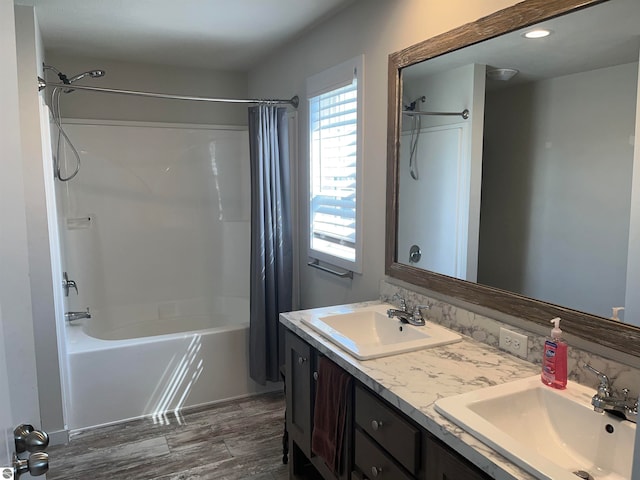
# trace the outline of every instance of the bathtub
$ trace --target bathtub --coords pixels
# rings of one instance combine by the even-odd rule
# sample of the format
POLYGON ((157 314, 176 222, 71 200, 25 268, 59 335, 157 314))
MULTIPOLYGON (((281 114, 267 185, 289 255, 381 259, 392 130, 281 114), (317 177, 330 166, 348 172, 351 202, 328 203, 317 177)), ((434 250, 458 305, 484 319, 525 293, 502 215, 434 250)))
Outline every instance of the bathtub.
POLYGON ((248 304, 246 300, 246 308, 235 308, 212 315, 169 316, 142 321, 116 328, 102 328, 114 322, 101 321, 100 311, 92 312, 92 317, 66 326, 70 379, 67 414, 67 428, 71 431, 120 422, 144 416, 151 416, 161 424, 178 417, 181 409, 223 401, 282 388, 276 384, 264 387, 249 379, 248 350, 249 341, 248 304))

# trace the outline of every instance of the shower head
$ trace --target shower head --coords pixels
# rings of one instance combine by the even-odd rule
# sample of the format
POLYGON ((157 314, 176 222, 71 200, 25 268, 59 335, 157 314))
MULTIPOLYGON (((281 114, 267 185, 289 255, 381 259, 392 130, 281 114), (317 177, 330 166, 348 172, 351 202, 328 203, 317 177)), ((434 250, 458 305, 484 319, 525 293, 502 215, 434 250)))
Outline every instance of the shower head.
POLYGON ((105 75, 105 70, 95 69, 78 74, 70 78, 69 77, 67 82, 72 83, 88 76, 92 78, 97 78, 101 77, 105 75))
POLYGON ((404 104, 404 109, 410 111, 415 111, 419 106, 418 102, 422 103, 426 102, 426 96, 420 96, 411 102, 405 105, 404 104))
MULTIPOLYGON (((95 78, 99 78, 105 75, 106 71, 99 69, 94 70, 86 71, 69 78, 65 75, 61 73, 58 73, 59 78, 61 79, 63 83, 68 85, 81 79, 86 77, 95 78)), ((70 93, 74 91, 74 90, 70 88, 64 90, 64 93, 70 93)))

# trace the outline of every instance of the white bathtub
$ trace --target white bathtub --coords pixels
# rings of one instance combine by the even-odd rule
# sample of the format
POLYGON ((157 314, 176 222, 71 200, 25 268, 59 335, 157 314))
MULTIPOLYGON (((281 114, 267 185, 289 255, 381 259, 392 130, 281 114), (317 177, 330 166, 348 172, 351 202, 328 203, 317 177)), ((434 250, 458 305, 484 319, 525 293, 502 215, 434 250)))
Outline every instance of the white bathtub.
POLYGON ((280 388, 277 384, 266 387, 258 385, 249 378, 248 357, 249 328, 247 307, 245 314, 229 315, 178 317, 149 320, 109 331, 100 328, 100 316, 97 312, 93 317, 67 326, 67 332, 70 384, 67 414, 67 428, 71 431, 118 422, 151 414, 159 422, 165 422, 182 408, 218 402, 280 388))

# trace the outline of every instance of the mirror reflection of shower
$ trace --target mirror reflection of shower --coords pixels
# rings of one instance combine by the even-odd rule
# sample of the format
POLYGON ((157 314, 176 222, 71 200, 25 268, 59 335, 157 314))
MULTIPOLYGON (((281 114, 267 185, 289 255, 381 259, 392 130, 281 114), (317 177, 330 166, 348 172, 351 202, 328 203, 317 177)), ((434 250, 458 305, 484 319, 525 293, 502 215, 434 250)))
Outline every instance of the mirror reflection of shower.
MULTIPOLYGON (((417 150, 421 126, 421 115, 411 115, 412 121, 410 143, 409 166, 411 177, 417 181, 419 177, 417 162, 417 150)), ((426 102, 426 96, 421 96, 404 106, 404 111, 420 111, 420 103, 426 102)))
MULTIPOLYGON (((52 92, 50 106, 51 104, 52 116, 58 131, 56 146, 56 151, 53 158, 54 166, 54 174, 57 179, 63 182, 73 179, 78 173, 80 169, 80 157, 75 147, 62 127, 61 122, 60 101, 61 93, 69 94, 75 90, 71 88, 67 88, 55 87, 52 92), (65 177, 62 173, 60 155, 60 147, 62 138, 67 143, 75 159, 75 166, 73 172, 65 177)), ((101 69, 96 69, 83 72, 70 77, 63 73, 53 66, 47 65, 43 65, 44 71, 51 70, 56 73, 61 82, 66 85, 70 85, 75 82, 84 78, 88 77, 93 79, 103 77, 106 72, 101 69)))

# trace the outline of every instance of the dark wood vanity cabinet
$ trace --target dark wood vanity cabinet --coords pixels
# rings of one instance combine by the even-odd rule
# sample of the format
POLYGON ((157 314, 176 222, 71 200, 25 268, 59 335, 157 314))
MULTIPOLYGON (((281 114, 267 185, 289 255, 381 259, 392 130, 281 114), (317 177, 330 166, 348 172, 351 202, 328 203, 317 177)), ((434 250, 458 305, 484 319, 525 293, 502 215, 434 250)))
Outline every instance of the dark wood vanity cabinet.
POLYGON ((356 380, 348 415, 343 452, 344 468, 340 476, 334 475, 319 458, 311 453, 316 371, 319 355, 316 350, 298 336, 287 330, 285 337, 286 365, 286 412, 289 437, 290 471, 292 479, 357 480, 486 480, 491 478, 425 430, 393 406, 356 380))
POLYGON ((345 434, 343 451, 344 465, 343 471, 340 475, 336 475, 327 467, 322 459, 314 455, 311 450, 311 441, 312 435, 318 360, 320 355, 316 350, 296 335, 287 330, 285 337, 285 361, 286 421, 289 441, 290 469, 290 477, 294 479, 306 480, 310 479, 339 480, 348 480, 351 466, 352 422, 352 405, 349 405, 347 416, 347 430, 345 434))
POLYGON ((311 458, 311 438, 313 422, 313 412, 312 408, 314 391, 312 387, 316 361, 315 354, 315 349, 294 334, 287 332, 285 339, 285 346, 286 358, 285 365, 286 397, 286 406, 287 428, 290 441, 294 441, 296 446, 307 458, 311 458))

